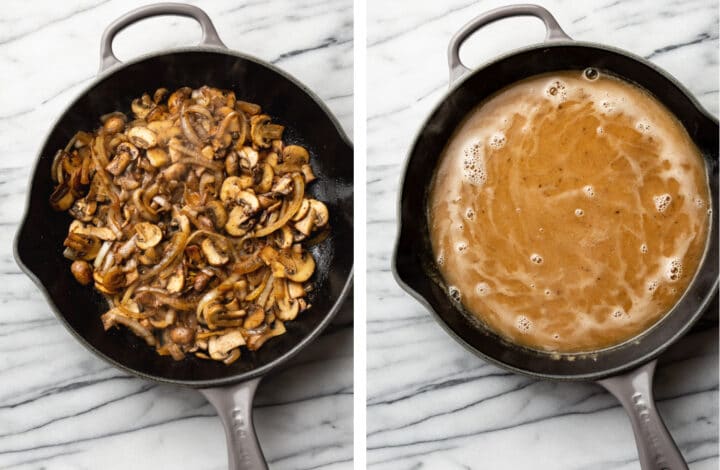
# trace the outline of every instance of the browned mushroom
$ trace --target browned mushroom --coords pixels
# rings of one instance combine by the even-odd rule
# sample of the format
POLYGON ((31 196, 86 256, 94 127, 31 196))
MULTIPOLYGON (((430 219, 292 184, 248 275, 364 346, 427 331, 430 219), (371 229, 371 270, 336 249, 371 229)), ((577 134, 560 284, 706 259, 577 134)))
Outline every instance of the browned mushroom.
POLYGON ((288 293, 290 298, 293 299, 303 297, 307 294, 302 284, 298 282, 290 281, 288 284, 288 293))
POLYGON ((135 231, 137 235, 136 242, 137 247, 143 250, 153 247, 161 241, 162 237, 162 231, 158 226, 147 222, 140 222, 135 225, 135 231))
POLYGON ((238 348, 241 346, 245 345, 245 341, 240 331, 234 330, 225 334, 211 337, 208 343, 208 351, 211 358, 217 360, 222 360, 227 357, 231 350, 238 348))
POLYGON ((282 138, 282 134, 284 130, 284 126, 270 123, 270 116, 263 114, 252 116, 250 121, 251 129, 250 134, 253 144, 260 148, 269 148, 272 140, 282 138))
POLYGON ((141 98, 136 99, 132 101, 131 105, 131 109, 137 118, 144 119, 149 113, 154 106, 154 104, 148 94, 144 94, 141 98))
POLYGON ((151 148, 156 146, 158 141, 157 136, 153 131, 146 127, 137 126, 128 130, 127 134, 130 141, 136 146, 140 148, 147 149, 151 148))
POLYGON ((213 222, 214 228, 218 230, 225 226, 227 222, 228 218, 227 212, 224 206, 221 201, 213 200, 208 202, 205 209, 205 213, 208 218, 213 222))
POLYGON ((278 302, 278 311, 277 316, 280 320, 287 321, 294 320, 297 316, 299 312, 299 304, 297 300, 293 299, 289 300, 285 298, 278 302))
POLYGON ((60 184, 54 190, 50 197, 50 203, 55 210, 62 211, 68 210, 72 205, 75 199, 70 189, 69 185, 65 184, 60 184))
POLYGON ((153 167, 159 168, 165 166, 169 161, 169 157, 166 151, 161 148, 156 147, 147 150, 146 155, 148 160, 153 167))
POLYGON ((85 285, 89 284, 93 279, 92 269, 86 261, 82 260, 75 260, 71 266, 71 271, 75 278, 80 284, 85 285))
POLYGON ((311 277, 315 269, 315 262, 312 256, 306 253, 300 253, 292 252, 291 254, 281 253, 278 258, 279 262, 285 267, 285 272, 288 279, 297 282, 305 282, 311 277))
POLYGON ((221 266, 228 263, 229 259, 228 255, 218 250, 216 246, 210 238, 206 238, 201 244, 202 250, 209 264, 216 266, 221 266))
POLYGON ((103 130, 108 134, 116 134, 123 131, 125 127, 126 117, 123 113, 116 112, 102 117, 105 118, 100 120, 103 121, 103 130))

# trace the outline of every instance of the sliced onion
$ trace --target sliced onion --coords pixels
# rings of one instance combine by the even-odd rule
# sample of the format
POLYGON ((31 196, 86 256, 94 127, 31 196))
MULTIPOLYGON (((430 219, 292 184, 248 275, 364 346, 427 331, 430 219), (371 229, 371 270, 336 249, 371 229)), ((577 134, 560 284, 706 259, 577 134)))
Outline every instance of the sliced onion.
POLYGON ((281 228, 283 226, 290 220, 301 207, 304 194, 304 181, 302 175, 295 173, 292 177, 294 184, 293 198, 288 205, 284 213, 273 223, 263 228, 256 230, 253 235, 255 237, 261 237, 266 236, 281 228))
POLYGON ((183 134, 188 141, 192 144, 198 147, 202 147, 202 143, 197 135, 190 122, 187 116, 188 112, 189 112, 183 103, 180 113, 180 119, 181 127, 183 134))
POLYGON ((121 315, 112 310, 111 310, 100 316, 105 330, 107 330, 114 325, 119 324, 127 327, 136 335, 144 339, 148 345, 155 346, 157 342, 151 331, 141 325, 138 321, 121 315))
POLYGON ((105 241, 100 248, 96 257, 94 261, 94 268, 97 269, 101 266, 105 257, 109 251, 113 241, 105 241))

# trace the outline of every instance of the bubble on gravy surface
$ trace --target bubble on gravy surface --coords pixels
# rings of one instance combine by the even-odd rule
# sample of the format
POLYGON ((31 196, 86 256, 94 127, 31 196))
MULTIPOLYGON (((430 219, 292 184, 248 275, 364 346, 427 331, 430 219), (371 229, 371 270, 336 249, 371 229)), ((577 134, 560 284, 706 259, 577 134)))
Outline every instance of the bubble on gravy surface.
POLYGON ((454 299, 494 331, 513 342, 539 350, 558 352, 588 352, 619 344, 647 330, 667 313, 682 295, 698 267, 707 238, 710 201, 702 157, 680 123, 653 97, 631 84, 601 73, 592 80, 583 77, 583 71, 569 71, 531 77, 502 90, 470 112, 443 150, 429 197, 430 234, 434 252, 442 254, 443 261, 438 267, 454 299), (462 222, 464 231, 451 229, 462 222))

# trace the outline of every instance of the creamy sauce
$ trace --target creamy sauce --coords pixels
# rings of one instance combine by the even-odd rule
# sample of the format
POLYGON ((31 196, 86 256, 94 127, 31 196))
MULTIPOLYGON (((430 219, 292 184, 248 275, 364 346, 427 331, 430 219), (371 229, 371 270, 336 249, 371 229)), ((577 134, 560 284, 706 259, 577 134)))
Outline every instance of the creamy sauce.
POLYGON ((603 74, 568 71, 532 77, 507 87, 473 110, 455 132, 443 152, 429 196, 430 235, 437 264, 452 297, 494 331, 513 342, 539 350, 563 352, 593 351, 624 342, 648 329, 666 314, 683 294, 698 267, 706 242, 710 211, 708 187, 702 157, 681 124, 653 97, 631 84, 603 74))

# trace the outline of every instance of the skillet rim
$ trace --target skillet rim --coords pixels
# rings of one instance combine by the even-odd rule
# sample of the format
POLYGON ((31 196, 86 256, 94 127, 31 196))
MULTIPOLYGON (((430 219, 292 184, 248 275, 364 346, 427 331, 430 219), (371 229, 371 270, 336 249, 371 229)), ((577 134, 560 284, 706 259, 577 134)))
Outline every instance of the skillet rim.
MULTIPOLYGON (((16 263, 23 273, 28 276, 40 291, 55 315, 75 339, 98 358, 132 375, 159 383, 177 385, 195 388, 205 388, 236 384, 261 376, 291 359, 322 333, 345 303, 353 285, 354 261, 351 265, 345 282, 333 305, 314 329, 288 351, 262 366, 242 373, 214 379, 200 380, 177 380, 145 373, 129 367, 109 357, 97 349, 71 326, 53 300, 45 286, 34 272, 25 264, 19 245, 21 234, 25 231, 30 208, 31 196, 35 189, 33 184, 42 155, 40 153, 53 133, 75 103, 87 94, 95 86, 118 71, 141 62, 172 54, 193 53, 209 53, 230 56, 251 62, 268 69, 296 86, 314 101, 332 123, 341 141, 354 156, 354 146, 337 119, 327 106, 314 92, 293 76, 272 64, 250 55, 219 46, 199 45, 167 49, 148 53, 112 66, 97 74, 64 108, 49 128, 37 151, 29 177, 22 216, 13 239, 13 256, 16 263)), ((356 179, 353 173, 352 187, 356 179)), ((351 241, 354 247, 354 236, 351 241)))
MULTIPOLYGON (((404 254, 401 244, 405 228, 403 221, 404 194, 407 183, 408 170, 413 156, 416 152, 420 138, 435 118, 442 105, 467 81, 490 66, 522 53, 535 52, 561 47, 586 48, 620 55, 646 66, 667 80, 681 92, 699 115, 717 128, 719 120, 707 111, 687 88, 670 74, 645 58, 618 48, 597 43, 570 39, 555 39, 511 50, 497 56, 464 74, 454 81, 450 80, 448 89, 432 108, 416 132, 403 163, 396 201, 397 227, 393 252, 390 260, 393 277, 400 287, 423 306, 448 335, 477 357, 511 372, 538 379, 562 382, 595 381, 614 376, 627 372, 655 359, 687 333, 706 311, 708 306, 719 292, 720 276, 715 278, 710 289, 705 294, 696 311, 692 312, 680 328, 663 343, 646 354, 635 357, 621 365, 583 374, 554 374, 537 372, 516 367, 484 353, 462 338, 431 305, 428 299, 408 283, 398 271, 398 259, 404 254)), ((709 236, 700 267, 704 264, 705 260, 712 248, 712 234, 713 220, 711 220, 709 236)), ((698 278, 699 271, 679 301, 680 302, 698 278)), ((662 319, 641 334, 648 333, 663 321, 662 319)), ((713 219, 717 218, 718 208, 714 208, 713 219)), ((419 266, 423 276, 428 277, 423 267, 419 266)), ((712 188, 709 188, 712 198, 712 188)))

